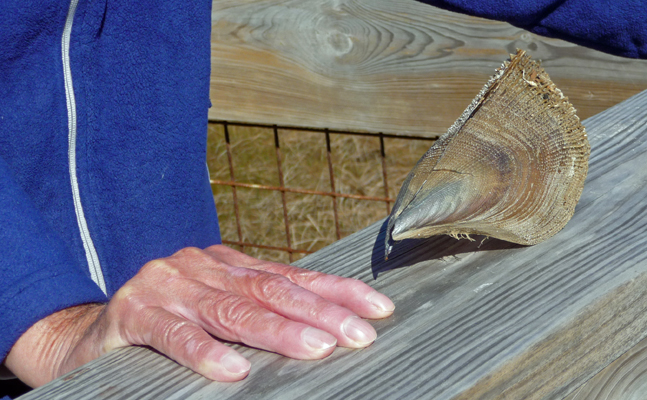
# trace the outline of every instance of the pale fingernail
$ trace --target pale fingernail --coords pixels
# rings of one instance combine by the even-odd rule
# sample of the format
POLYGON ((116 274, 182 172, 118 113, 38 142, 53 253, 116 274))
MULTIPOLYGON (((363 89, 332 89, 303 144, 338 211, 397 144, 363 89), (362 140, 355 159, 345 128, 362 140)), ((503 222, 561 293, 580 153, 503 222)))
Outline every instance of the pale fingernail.
POLYGON ((302 331, 302 338, 307 345, 318 351, 326 350, 336 345, 337 341, 335 337, 328 333, 324 331, 310 327, 308 327, 302 331))
POLYGON ((251 364, 248 360, 241 356, 236 353, 231 352, 224 356, 220 361, 221 365, 230 373, 238 375, 247 372, 251 368, 251 364))
POLYGON ((367 295, 366 299, 374 306, 379 310, 383 312, 389 312, 389 313, 394 311, 395 307, 394 303, 386 296, 376 291, 373 291, 367 295))
POLYGON ((342 325, 342 329, 346 336, 355 342, 361 347, 365 347, 375 341, 377 334, 373 327, 369 324, 358 317, 353 316, 346 318, 342 325))

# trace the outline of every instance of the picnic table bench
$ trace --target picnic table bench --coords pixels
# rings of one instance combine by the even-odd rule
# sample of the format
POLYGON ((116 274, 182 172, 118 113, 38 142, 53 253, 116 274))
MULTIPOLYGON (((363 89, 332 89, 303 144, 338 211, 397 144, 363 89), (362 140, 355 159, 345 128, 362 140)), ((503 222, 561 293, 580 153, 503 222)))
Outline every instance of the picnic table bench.
POLYGON ((379 336, 374 345, 362 350, 337 349, 330 357, 319 361, 298 361, 267 352, 234 345, 253 365, 249 378, 237 383, 213 383, 148 348, 132 347, 114 351, 20 398, 25 399, 192 399, 261 398, 284 399, 391 399, 396 398, 465 399, 509 398, 514 399, 585 399, 606 398, 627 399, 647 393, 647 190, 647 90, 584 121, 591 144, 590 168, 583 193, 572 219, 559 234, 538 245, 527 247, 492 239, 458 240, 445 236, 399 242, 388 261, 384 261, 384 219, 295 263, 301 267, 360 279, 393 298, 397 308, 390 318, 373 322, 379 336))

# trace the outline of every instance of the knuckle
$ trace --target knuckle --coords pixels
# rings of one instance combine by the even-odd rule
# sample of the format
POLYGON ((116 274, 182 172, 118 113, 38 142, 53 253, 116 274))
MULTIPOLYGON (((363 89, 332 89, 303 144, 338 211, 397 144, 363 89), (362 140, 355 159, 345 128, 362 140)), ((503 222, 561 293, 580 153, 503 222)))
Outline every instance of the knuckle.
POLYGON ((213 268, 218 269, 227 266, 211 253, 196 247, 186 247, 178 251, 169 258, 175 262, 175 263, 181 266, 186 266, 190 265, 197 268, 204 269, 208 269, 213 268))
POLYGON ((262 272, 257 274, 253 279, 251 288, 255 297, 259 299, 273 299, 288 298, 295 286, 288 278, 280 275, 262 272))
POLYGON ((336 276, 313 271, 302 270, 300 271, 296 271, 290 276, 290 280, 295 282, 305 288, 316 291, 325 288, 339 284, 343 279, 336 276))
POLYGON ((221 244, 216 244, 208 247, 204 250, 216 254, 225 254, 234 252, 234 250, 228 247, 221 244))
POLYGON ((309 309, 308 313, 310 317, 315 320, 327 320, 331 313, 336 307, 331 303, 327 301, 322 298, 314 301, 309 304, 309 309))
POLYGON ((174 255, 174 256, 179 257, 187 257, 189 258, 204 257, 204 251, 196 247, 186 247, 177 251, 174 255))
POLYGON ((247 326, 253 319, 257 317, 257 313, 258 307, 250 300, 232 293, 224 292, 222 294, 206 299, 201 300, 200 307, 208 307, 215 312, 214 318, 220 325, 234 333, 234 327, 247 326))
POLYGON ((309 283, 316 282, 322 278, 330 276, 329 275, 319 272, 309 270, 300 268, 296 269, 296 268, 290 270, 286 275, 291 280, 295 282, 305 283, 309 283))
POLYGON ((164 319, 159 322, 156 330, 158 336, 166 348, 175 348, 178 346, 182 346, 185 350, 195 349, 199 335, 198 335, 200 328, 193 323, 187 320, 183 321, 177 321, 169 319, 164 319))
POLYGON ((127 283, 114 294, 104 311, 105 315, 105 321, 107 321, 106 332, 117 332, 117 336, 124 338, 131 343, 136 343, 139 341, 132 338, 133 332, 137 332, 139 327, 144 326, 150 326, 150 308, 144 296, 133 287, 127 283))
POLYGON ((129 306, 136 306, 140 301, 139 297, 136 290, 133 286, 126 284, 116 292, 113 296, 112 300, 129 306))
POLYGON ((182 321, 180 322, 168 320, 164 320, 160 322, 159 332, 160 331, 162 337, 170 343, 183 343, 192 336, 189 333, 193 331, 191 328, 189 321, 182 321))
POLYGON ((161 258, 150 261, 141 268, 140 273, 146 275, 158 276, 170 274, 171 275, 176 275, 179 271, 165 258, 161 258))

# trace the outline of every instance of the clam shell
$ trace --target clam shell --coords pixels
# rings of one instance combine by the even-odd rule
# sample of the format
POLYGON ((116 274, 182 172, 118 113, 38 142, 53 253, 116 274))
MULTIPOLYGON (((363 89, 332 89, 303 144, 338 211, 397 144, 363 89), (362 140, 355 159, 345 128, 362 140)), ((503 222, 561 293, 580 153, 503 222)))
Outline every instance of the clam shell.
POLYGON ((404 182, 388 221, 386 240, 386 256, 390 253, 392 241, 445 234, 457 237, 479 234, 525 245, 536 244, 552 236, 562 229, 571 218, 582 191, 587 172, 590 148, 584 128, 568 100, 553 83, 545 71, 523 51, 519 51, 501 66, 456 122, 422 157, 404 182))

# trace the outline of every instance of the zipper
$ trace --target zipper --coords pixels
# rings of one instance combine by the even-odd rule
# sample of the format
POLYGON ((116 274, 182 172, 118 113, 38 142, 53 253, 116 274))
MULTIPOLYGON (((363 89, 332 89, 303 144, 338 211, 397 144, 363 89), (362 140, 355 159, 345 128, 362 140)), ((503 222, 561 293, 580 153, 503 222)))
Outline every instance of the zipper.
POLYGON ((95 247, 91 238, 81 202, 80 194, 77 177, 76 164, 77 115, 75 98, 70 67, 70 39, 73 22, 78 0, 71 0, 70 5, 66 19, 62 37, 62 57, 66 99, 68 118, 68 153, 69 171, 75 211, 81 237, 83 244, 90 273, 92 279, 106 295, 107 293, 105 282, 103 274, 95 247))

